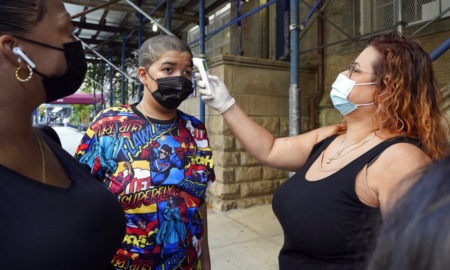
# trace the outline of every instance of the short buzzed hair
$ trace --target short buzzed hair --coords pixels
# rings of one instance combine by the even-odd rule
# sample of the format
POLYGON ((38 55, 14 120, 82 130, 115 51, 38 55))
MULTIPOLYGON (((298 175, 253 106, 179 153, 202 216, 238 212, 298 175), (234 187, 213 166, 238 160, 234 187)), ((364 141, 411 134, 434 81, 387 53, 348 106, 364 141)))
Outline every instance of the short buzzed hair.
POLYGON ((185 42, 178 38, 174 36, 164 35, 158 35, 148 39, 144 42, 139 50, 139 66, 143 67, 148 68, 155 62, 160 59, 161 55, 166 52, 173 51, 184 52, 188 52, 192 58, 192 53, 189 47, 185 42))

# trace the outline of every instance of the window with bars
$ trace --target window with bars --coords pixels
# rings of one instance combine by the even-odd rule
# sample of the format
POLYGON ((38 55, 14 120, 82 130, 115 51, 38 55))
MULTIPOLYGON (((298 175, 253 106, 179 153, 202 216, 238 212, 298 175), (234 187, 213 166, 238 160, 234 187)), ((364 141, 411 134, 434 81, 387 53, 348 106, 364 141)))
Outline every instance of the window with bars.
MULTIPOLYGON (((396 12, 397 0, 360 0, 360 34, 366 34, 395 28, 396 24, 396 12)), ((402 12, 402 19, 404 24, 411 25, 427 21, 433 18, 450 7, 450 0, 401 0, 402 12)), ((445 17, 450 17, 450 12, 448 12, 442 16, 445 17)))
MULTIPOLYGON (((403 10, 403 19, 406 23, 411 25, 417 23, 428 21, 432 19, 448 8, 450 5, 450 0, 403 0, 402 6, 403 10)), ((443 17, 450 16, 450 13, 447 12, 447 14, 444 14, 443 17)))
MULTIPOLYGON (((226 28, 213 36, 206 39, 205 50, 206 56, 211 57, 220 54, 229 53, 230 49, 230 28, 226 28)), ((224 25, 230 21, 230 9, 231 5, 227 4, 222 8, 215 12, 213 15, 209 16, 209 24, 205 28, 206 35, 207 34, 219 28, 224 25)), ((196 26, 188 31, 187 39, 188 43, 200 38, 200 33, 199 28, 200 27, 196 26)), ((190 47, 191 49, 197 52, 199 51, 199 47, 198 43, 190 47)))
POLYGON ((360 34, 366 34, 376 32, 389 29, 395 26, 395 0, 360 0, 360 34))

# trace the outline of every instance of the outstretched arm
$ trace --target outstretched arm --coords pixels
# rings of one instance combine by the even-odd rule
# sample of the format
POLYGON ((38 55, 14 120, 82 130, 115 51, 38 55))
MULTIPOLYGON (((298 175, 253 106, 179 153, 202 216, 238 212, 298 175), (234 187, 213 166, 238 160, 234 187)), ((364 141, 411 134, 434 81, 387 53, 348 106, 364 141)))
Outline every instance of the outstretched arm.
MULTIPOLYGON (((215 85, 214 89, 214 93, 208 93, 206 89, 199 90, 203 94, 202 98, 206 104, 220 112, 233 133, 238 139, 247 152, 263 163, 276 168, 294 171, 297 170, 304 165, 314 145, 314 144, 338 132, 338 126, 332 126, 316 129, 307 133, 296 136, 280 138, 276 138, 269 132, 250 118, 239 106, 230 95, 227 88, 221 80, 215 76, 210 76, 210 80, 215 85)), ((204 83, 200 81, 198 86, 203 87, 204 83)))

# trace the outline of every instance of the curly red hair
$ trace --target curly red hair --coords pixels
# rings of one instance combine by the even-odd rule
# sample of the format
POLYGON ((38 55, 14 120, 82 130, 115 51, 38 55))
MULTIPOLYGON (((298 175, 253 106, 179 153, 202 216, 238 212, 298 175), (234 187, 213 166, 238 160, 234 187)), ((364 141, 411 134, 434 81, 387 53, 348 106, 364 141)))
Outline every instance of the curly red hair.
POLYGON ((379 125, 380 130, 387 130, 392 133, 397 134, 418 140, 424 152, 433 159, 440 159, 448 153, 447 132, 443 125, 444 121, 448 127, 448 122, 444 117, 440 109, 440 95, 434 75, 432 62, 428 54, 415 42, 409 40, 397 33, 376 36, 371 39, 368 44, 377 50, 381 56, 373 65, 375 85, 374 100, 377 107, 373 120, 379 125))

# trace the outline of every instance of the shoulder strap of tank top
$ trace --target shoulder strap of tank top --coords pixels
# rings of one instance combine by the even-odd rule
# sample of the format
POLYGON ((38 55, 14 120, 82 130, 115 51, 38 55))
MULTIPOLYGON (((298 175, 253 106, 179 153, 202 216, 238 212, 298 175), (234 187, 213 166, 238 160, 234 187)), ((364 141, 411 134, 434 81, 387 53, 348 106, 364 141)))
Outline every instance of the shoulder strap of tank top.
POLYGON ((395 144, 400 143, 409 143, 415 145, 419 147, 419 142, 416 140, 410 138, 404 137, 395 137, 384 141, 380 143, 358 158, 357 166, 361 168, 365 166, 366 164, 369 166, 389 147, 395 144))
POLYGON ((418 140, 409 138, 407 137, 395 137, 382 142, 387 144, 388 145, 384 148, 376 155, 367 162, 367 165, 370 166, 383 152, 386 149, 390 146, 397 143, 409 143, 414 145, 418 147, 420 147, 420 143, 418 140))

